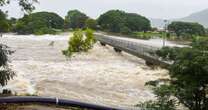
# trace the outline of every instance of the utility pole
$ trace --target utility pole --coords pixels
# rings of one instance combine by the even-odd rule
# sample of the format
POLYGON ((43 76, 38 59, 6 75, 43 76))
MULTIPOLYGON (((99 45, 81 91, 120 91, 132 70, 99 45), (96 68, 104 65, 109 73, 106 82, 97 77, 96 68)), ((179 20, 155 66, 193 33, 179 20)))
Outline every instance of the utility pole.
POLYGON ((163 46, 164 48, 166 44, 165 43, 167 35, 167 30, 168 24, 168 20, 164 20, 165 25, 164 28, 165 35, 163 37, 163 46))

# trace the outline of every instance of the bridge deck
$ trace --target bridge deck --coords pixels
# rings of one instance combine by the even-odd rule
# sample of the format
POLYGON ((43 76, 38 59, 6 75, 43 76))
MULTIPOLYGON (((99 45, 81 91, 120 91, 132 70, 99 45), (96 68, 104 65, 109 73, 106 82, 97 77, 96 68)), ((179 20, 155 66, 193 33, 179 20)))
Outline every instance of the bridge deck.
POLYGON ((97 40, 101 42, 102 43, 109 45, 117 49, 121 50, 138 57, 143 59, 148 62, 152 64, 158 65, 163 67, 167 67, 172 64, 171 63, 166 61, 161 60, 160 58, 150 53, 156 52, 155 51, 159 49, 161 49, 156 47, 151 46, 138 43, 130 41, 119 39, 118 39, 111 37, 106 36, 108 35, 99 34, 95 34, 97 40))

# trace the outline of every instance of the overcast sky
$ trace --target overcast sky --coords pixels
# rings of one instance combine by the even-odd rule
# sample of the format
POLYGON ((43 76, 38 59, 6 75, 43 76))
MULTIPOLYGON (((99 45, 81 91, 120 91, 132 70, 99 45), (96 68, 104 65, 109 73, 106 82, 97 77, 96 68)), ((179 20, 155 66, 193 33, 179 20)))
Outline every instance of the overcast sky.
MULTIPOLYGON (((63 17, 65 16, 68 10, 77 9, 85 13, 89 16, 93 18, 97 18, 100 14, 105 12, 111 9, 118 9, 123 10, 127 12, 131 12, 136 13, 143 15, 147 17, 156 18, 162 18, 166 19, 175 18, 179 18, 184 17, 192 13, 200 11, 208 8, 208 0, 39 0, 40 4, 36 4, 36 10, 34 11, 48 11, 55 12, 62 16, 63 17)), ((9 11, 9 15, 11 16, 18 17, 24 14, 20 10, 19 12, 18 6, 13 3, 12 4, 3 8, 5 11, 5 9, 9 11)))

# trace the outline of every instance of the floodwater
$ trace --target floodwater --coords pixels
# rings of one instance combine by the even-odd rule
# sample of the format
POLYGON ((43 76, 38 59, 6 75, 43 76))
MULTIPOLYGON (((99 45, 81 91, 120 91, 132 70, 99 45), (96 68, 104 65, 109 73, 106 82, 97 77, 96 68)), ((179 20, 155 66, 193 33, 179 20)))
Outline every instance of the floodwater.
POLYGON ((11 61, 10 65, 12 69, 16 72, 16 77, 12 80, 9 83, 5 88, 11 89, 15 93, 19 95, 32 94, 42 96, 64 98, 104 105, 114 106, 121 107, 129 107, 139 103, 147 100, 154 99, 154 95, 152 93, 150 89, 144 86, 145 82, 163 77, 167 77, 167 71, 163 69, 151 69, 150 67, 146 66, 144 60, 130 55, 125 53, 115 53, 111 47, 107 46, 103 47, 98 42, 93 49, 86 53, 77 53, 74 57, 70 58, 63 56, 61 51, 67 48, 67 44, 70 33, 67 33, 59 35, 45 35, 41 36, 27 35, 18 35, 8 34, 4 35, 1 39, 1 43, 7 44, 13 50, 16 52, 11 56, 11 61), (54 45, 48 45, 54 42, 54 45))

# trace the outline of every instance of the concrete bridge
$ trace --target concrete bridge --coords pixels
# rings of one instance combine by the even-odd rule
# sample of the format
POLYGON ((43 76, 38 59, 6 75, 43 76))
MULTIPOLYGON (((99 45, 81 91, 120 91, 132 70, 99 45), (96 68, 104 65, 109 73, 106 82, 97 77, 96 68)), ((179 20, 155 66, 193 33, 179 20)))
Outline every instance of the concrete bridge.
POLYGON ((160 66, 166 68, 173 63, 165 61, 164 61, 157 56, 156 56, 150 53, 153 53, 160 48, 147 45, 146 45, 139 43, 126 40, 110 37, 107 35, 96 33, 95 35, 96 39, 100 42, 102 46, 109 45, 113 47, 115 51, 116 52, 120 52, 124 51, 128 53, 143 59, 145 60, 147 65, 155 65, 160 66))

